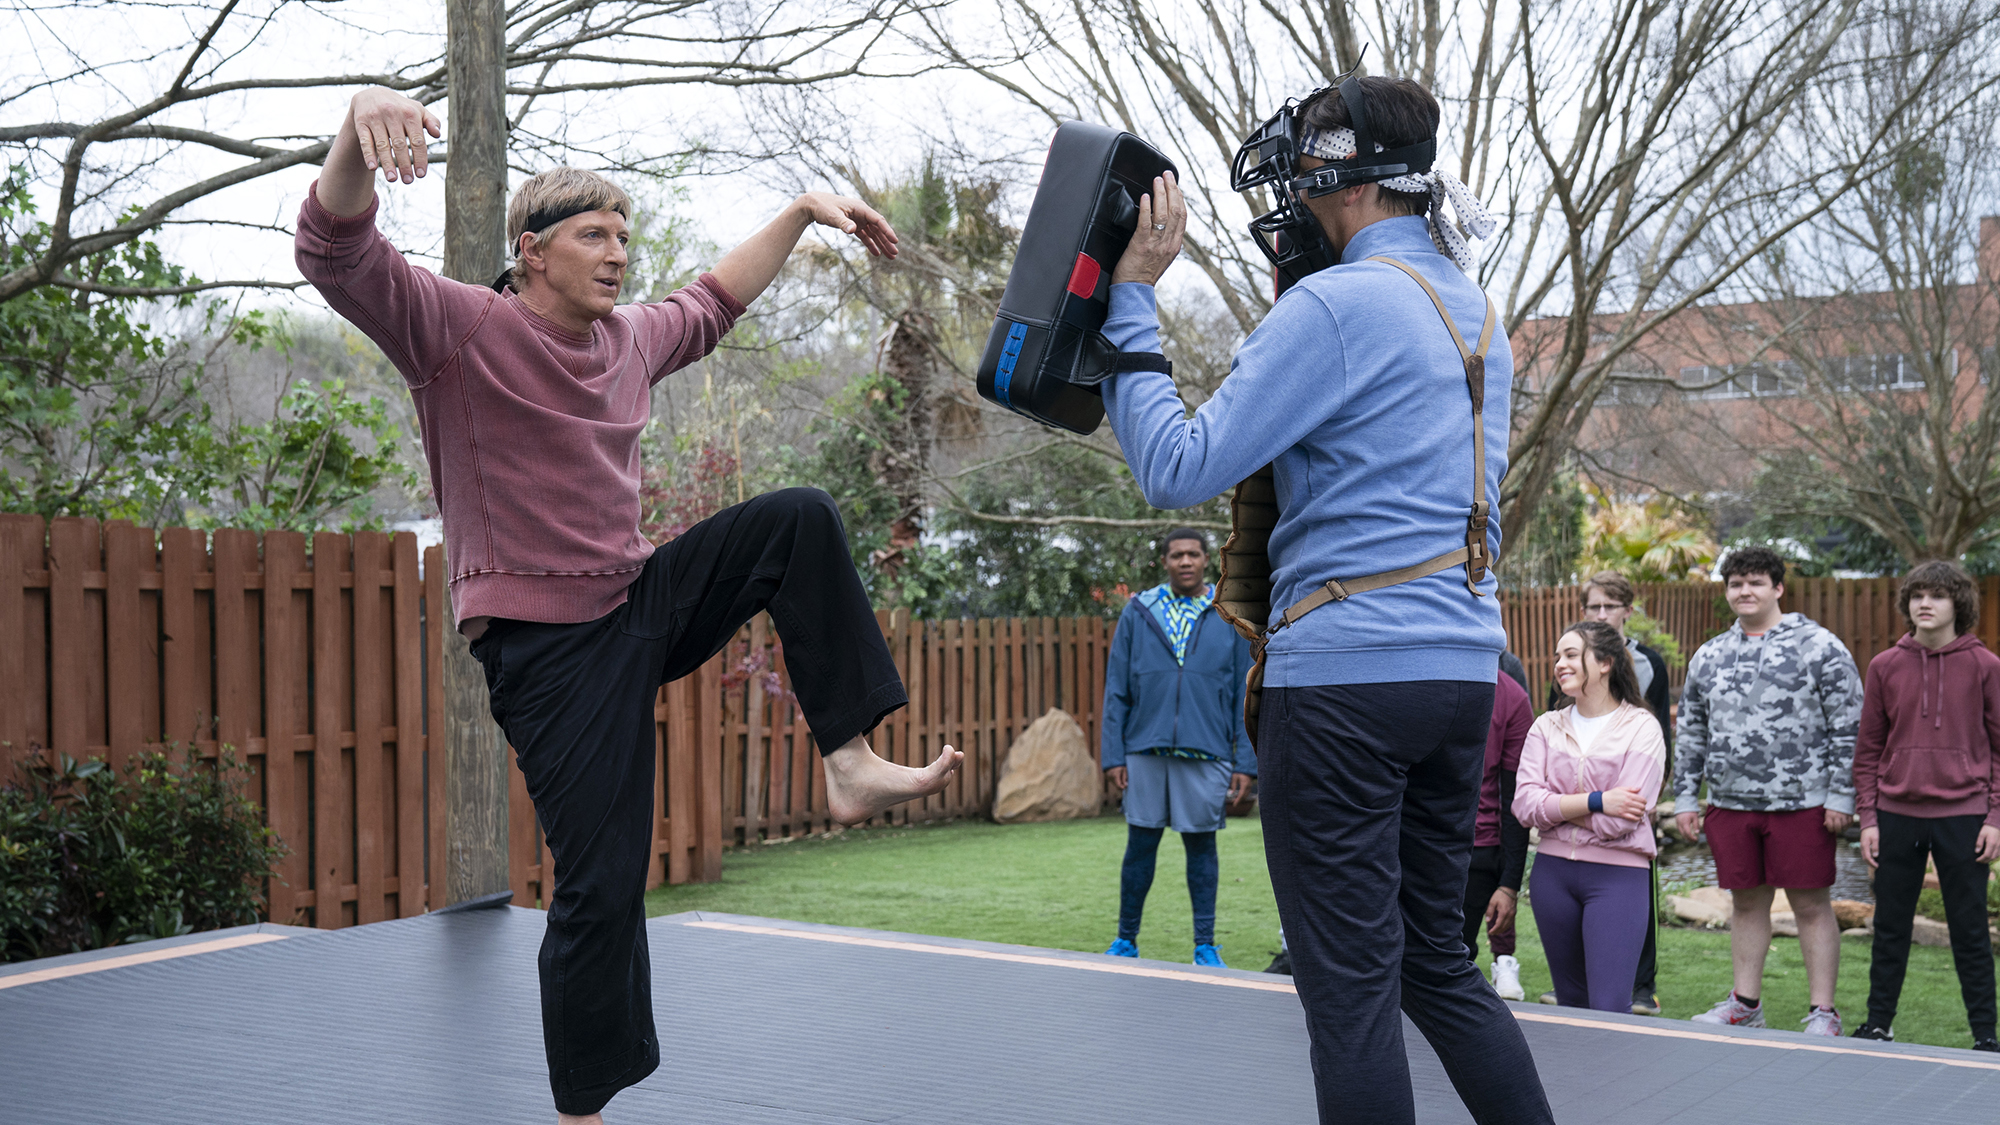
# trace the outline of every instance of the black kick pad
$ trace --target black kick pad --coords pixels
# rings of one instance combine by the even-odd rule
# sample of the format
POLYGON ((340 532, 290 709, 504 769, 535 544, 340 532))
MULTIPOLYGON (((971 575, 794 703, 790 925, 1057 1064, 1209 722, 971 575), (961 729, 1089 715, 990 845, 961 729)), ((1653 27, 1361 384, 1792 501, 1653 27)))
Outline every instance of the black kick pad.
POLYGON ((1100 331, 1107 317, 1111 273, 1137 226, 1139 195, 1151 193, 1154 178, 1176 167, 1158 151, 1134 135, 1097 124, 1070 121, 1057 129, 976 379, 982 397, 1035 420, 1081 434, 1093 433, 1105 417, 1099 387, 1116 352, 1100 331))

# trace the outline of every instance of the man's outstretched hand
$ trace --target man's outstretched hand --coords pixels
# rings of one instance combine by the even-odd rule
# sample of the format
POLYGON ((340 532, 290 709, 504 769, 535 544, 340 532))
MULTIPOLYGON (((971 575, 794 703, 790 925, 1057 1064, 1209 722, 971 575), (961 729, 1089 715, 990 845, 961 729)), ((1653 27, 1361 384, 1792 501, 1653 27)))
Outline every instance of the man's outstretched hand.
POLYGON ((894 259, 898 253, 898 237, 889 223, 883 216, 858 199, 821 192, 810 192, 801 196, 798 201, 814 224, 833 228, 855 236, 872 255, 894 259))
POLYGON ((822 192, 808 192, 796 198, 778 217, 720 259, 711 271, 716 281, 742 304, 751 304, 769 287, 807 229, 813 225, 827 226, 855 236, 872 255, 893 258, 898 254, 897 235, 886 219, 859 199, 822 192))
POLYGON ((428 138, 442 135, 441 121, 418 101, 383 87, 368 87, 355 94, 329 151, 315 190, 319 203, 337 217, 352 217, 367 211, 376 198, 373 176, 378 168, 388 183, 411 183, 428 173, 428 138))
POLYGON ((426 175, 428 165, 427 138, 441 137, 441 121, 418 101, 383 87, 369 87, 356 95, 351 103, 351 117, 365 166, 372 171, 380 168, 386 182, 409 184, 426 175))

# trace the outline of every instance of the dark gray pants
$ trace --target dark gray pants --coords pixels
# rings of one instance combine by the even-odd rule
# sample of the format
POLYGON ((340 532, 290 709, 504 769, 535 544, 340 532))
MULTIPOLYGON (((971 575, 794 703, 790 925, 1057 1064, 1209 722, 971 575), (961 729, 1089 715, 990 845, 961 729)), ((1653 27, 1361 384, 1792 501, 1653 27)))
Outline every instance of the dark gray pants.
POLYGON ((1479 1125, 1553 1122, 1534 1061, 1513 1014, 1481 977, 1462 940, 1463 906, 1494 688, 1491 682, 1426 681, 1382 684, 1265 689, 1261 710, 1260 797, 1268 863, 1297 987, 1306 1014, 1321 1121, 1397 1125, 1415 1121, 1400 1013, 1407 1014, 1436 1051, 1460 1097, 1479 1125))
POLYGON ((644 886, 654 829, 655 699, 659 686, 691 673, 728 643, 738 627, 759 611, 769 610, 781 639, 793 690, 822 754, 836 750, 908 700, 850 557, 837 509, 824 491, 791 488, 727 509, 656 550, 630 589, 628 602, 600 620, 575 625, 498 621, 472 646, 486 673, 493 715, 514 748, 552 857, 555 885, 539 961, 545 1044, 556 1108, 575 1116, 598 1112, 616 1092, 645 1078, 659 1063, 644 926, 644 886))

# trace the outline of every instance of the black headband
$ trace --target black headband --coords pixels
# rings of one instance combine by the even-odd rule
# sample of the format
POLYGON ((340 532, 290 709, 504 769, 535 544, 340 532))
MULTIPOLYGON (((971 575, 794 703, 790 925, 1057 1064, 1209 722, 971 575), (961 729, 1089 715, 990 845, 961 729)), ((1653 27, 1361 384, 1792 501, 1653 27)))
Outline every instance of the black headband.
MULTIPOLYGON (((539 233, 573 216, 601 208, 585 204, 545 207, 532 213, 523 228, 522 233, 534 232, 539 233)), ((497 292, 502 292, 511 281, 513 267, 509 266, 503 270, 490 287, 497 292)), ((519 246, 518 233, 508 251, 510 257, 518 254, 519 246)))

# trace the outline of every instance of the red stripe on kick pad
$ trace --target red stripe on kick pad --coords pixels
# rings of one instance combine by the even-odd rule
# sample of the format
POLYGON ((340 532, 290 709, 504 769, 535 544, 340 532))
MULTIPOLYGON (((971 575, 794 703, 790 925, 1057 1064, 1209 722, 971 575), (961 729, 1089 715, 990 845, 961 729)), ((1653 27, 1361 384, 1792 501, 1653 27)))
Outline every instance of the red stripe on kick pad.
POLYGON ((1067 286, 1067 291, 1083 299, 1092 298, 1101 273, 1101 265, 1085 253, 1079 253, 1070 279, 1067 286))

